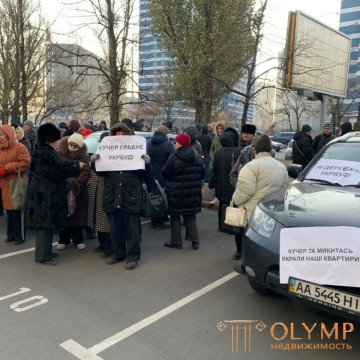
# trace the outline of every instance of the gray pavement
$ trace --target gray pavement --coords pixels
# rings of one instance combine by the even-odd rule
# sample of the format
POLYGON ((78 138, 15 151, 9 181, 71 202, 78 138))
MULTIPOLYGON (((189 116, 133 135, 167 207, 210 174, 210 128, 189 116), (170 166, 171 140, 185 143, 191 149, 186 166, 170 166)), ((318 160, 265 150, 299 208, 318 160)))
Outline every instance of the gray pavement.
POLYGON ((5 244, 2 240, 5 236, 5 217, 0 217, 0 316, 1 322, 0 359, 13 360, 67 360, 75 359, 134 360, 147 359, 151 360, 226 359, 276 359, 280 358, 303 359, 316 358, 323 359, 359 359, 359 325, 355 324, 355 331, 348 339, 354 349, 347 351, 298 351, 288 352, 272 350, 271 325, 280 321, 290 328, 293 322, 293 337, 302 337, 307 342, 302 322, 311 326, 315 323, 319 324, 313 336, 319 338, 319 327, 321 323, 332 324, 347 321, 308 309, 291 300, 278 296, 262 296, 254 292, 248 284, 246 277, 233 272, 234 262, 231 258, 234 248, 234 237, 217 232, 217 213, 206 208, 197 218, 201 239, 200 248, 197 252, 184 240, 184 250, 163 248, 163 242, 169 240, 169 230, 151 230, 149 224, 143 224, 142 258, 139 267, 132 271, 125 270, 123 263, 110 266, 92 250, 97 244, 96 240, 87 241, 87 249, 82 252, 71 246, 60 253, 57 266, 49 267, 34 262, 34 234, 29 232, 27 241, 21 245, 5 244), (259 320, 267 327, 264 331, 253 330, 251 352, 244 352, 245 343, 242 330, 239 333, 239 352, 232 352, 232 334, 230 326, 223 330, 224 320, 259 320), (22 250, 30 250, 24 253, 16 253, 22 250))

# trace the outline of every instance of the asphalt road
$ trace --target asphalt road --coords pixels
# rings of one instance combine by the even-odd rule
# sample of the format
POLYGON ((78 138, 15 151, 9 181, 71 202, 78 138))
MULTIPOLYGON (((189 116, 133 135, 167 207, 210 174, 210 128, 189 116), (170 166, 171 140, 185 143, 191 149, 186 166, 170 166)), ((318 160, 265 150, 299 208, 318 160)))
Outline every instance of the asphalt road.
POLYGON ((198 225, 201 236, 200 249, 196 251, 184 240, 184 250, 176 250, 163 247, 163 242, 169 240, 169 230, 151 230, 149 224, 143 224, 142 258, 139 267, 132 271, 125 270, 123 263, 110 266, 92 250, 97 244, 96 240, 87 241, 87 250, 80 251, 73 246, 61 252, 57 266, 49 267, 34 262, 34 235, 29 232, 27 242, 19 246, 4 243, 5 233, 5 217, 0 217, 0 317, 1 321, 0 360, 60 360, 83 359, 125 360, 252 359, 340 359, 358 359, 360 355, 360 345, 359 324, 354 324, 354 330, 343 339, 343 323, 349 321, 311 310, 289 299, 278 296, 263 296, 256 293, 249 286, 246 277, 233 272, 234 262, 231 258, 234 248, 233 237, 217 232, 217 213, 206 208, 198 217, 198 225), (352 350, 321 350, 305 349, 286 351, 274 349, 280 344, 336 343, 349 344, 352 350), (256 320, 251 328, 247 325, 247 338, 242 324, 237 335, 235 321, 256 320), (321 337, 321 323, 328 329, 337 328, 329 340, 321 337), (303 324, 313 329, 309 341, 303 324), (271 336, 271 331, 277 339, 287 334, 282 341, 276 340, 271 336))

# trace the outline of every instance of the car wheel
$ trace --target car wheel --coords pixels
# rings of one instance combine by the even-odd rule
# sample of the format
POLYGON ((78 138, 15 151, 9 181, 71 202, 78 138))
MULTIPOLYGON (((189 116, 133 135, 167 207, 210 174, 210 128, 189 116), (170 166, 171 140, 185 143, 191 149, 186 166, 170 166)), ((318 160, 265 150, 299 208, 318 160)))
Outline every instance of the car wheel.
POLYGON ((248 277, 248 279, 249 283, 253 290, 254 290, 259 293, 263 295, 267 295, 271 293, 271 291, 263 284, 257 280, 251 277, 248 277))

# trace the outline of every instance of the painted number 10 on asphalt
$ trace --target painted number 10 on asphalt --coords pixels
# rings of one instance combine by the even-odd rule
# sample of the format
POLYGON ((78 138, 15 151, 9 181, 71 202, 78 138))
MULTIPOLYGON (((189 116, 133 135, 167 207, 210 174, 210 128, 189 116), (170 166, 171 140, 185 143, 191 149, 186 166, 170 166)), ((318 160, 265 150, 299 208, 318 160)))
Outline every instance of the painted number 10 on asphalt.
MULTIPOLYGON (((11 309, 17 312, 23 312, 44 304, 48 302, 48 299, 40 295, 36 295, 13 303, 10 306, 11 309), (27 304, 29 305, 24 305, 27 304)), ((31 291, 31 289, 23 287, 18 291, 5 296, 0 297, 0 301, 6 300, 20 295, 31 291)))

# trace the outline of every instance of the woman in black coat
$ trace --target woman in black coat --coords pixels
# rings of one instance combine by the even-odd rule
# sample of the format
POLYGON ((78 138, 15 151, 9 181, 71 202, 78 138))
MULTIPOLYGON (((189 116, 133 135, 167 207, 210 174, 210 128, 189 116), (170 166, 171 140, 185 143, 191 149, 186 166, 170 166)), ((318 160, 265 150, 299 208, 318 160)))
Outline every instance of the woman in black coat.
MULTIPOLYGON (((175 149, 173 145, 169 140, 167 134, 169 133, 169 129, 162 125, 155 131, 153 137, 149 141, 147 145, 147 153, 150 157, 150 164, 151 170, 155 178, 163 188, 165 185, 165 180, 162 174, 162 169, 166 163, 170 155, 174 153, 175 149)), ((168 221, 168 217, 166 213, 162 215, 151 219, 151 227, 158 230, 166 228, 164 221, 168 221)))
POLYGON ((216 196, 219 200, 218 217, 219 232, 223 230, 224 214, 226 207, 230 202, 235 189, 230 182, 230 174, 232 163, 235 163, 240 153, 239 147, 236 147, 236 139, 234 136, 233 132, 225 132, 220 137, 222 148, 215 152, 213 164, 213 171, 211 180, 209 184, 209 188, 215 188, 215 192, 216 196))
POLYGON ((53 234, 61 231, 66 226, 68 218, 68 210, 66 178, 76 176, 80 173, 80 170, 85 168, 89 165, 78 161, 62 161, 57 151, 61 135, 59 129, 54 125, 49 122, 40 126, 38 130, 38 141, 35 146, 31 160, 25 212, 25 216, 27 228, 36 230, 35 261, 49 265, 57 265, 53 258, 52 248, 53 234))
POLYGON ((191 137, 184 132, 176 137, 176 152, 170 156, 163 170, 163 175, 165 179, 166 192, 168 197, 168 202, 169 212, 171 216, 171 241, 164 244, 164 246, 172 248, 181 249, 182 245, 180 219, 181 214, 183 217, 189 240, 192 241, 192 247, 197 250, 199 246, 199 239, 196 221, 196 213, 201 212, 201 201, 202 197, 201 193, 202 181, 204 179, 205 173, 203 162, 200 156, 191 146, 191 137))

